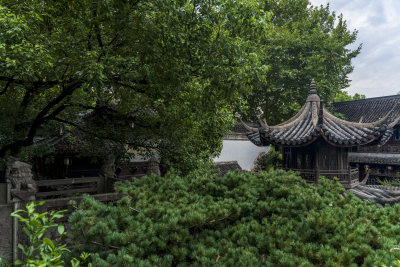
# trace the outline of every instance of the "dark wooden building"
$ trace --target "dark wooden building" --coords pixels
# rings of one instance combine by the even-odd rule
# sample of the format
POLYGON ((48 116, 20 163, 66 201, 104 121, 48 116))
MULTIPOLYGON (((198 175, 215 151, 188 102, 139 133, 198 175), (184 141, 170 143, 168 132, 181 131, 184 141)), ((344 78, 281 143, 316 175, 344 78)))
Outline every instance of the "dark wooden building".
POLYGON ((398 118, 400 117, 400 95, 389 96, 349 101, 333 103, 335 111, 344 115, 347 120, 354 122, 363 122, 367 123, 381 119, 391 112, 386 121, 392 126, 391 134, 386 143, 355 147, 349 154, 349 161, 352 166, 358 167, 361 174, 366 173, 367 169, 370 174, 367 184, 378 184, 385 180, 392 181, 400 178, 400 139, 398 118))
POLYGON ((326 109, 317 93, 315 82, 311 83, 309 95, 305 104, 297 114, 289 120, 278 125, 272 126, 262 123, 260 128, 255 128, 247 126, 248 132, 248 138, 255 144, 259 146, 275 145, 282 148, 283 158, 283 165, 285 169, 298 171, 305 180, 318 183, 319 176, 324 176, 328 178, 337 177, 342 185, 346 188, 353 188, 359 184, 359 168, 350 168, 349 161, 349 153, 355 147, 359 147, 370 144, 381 145, 385 144, 391 137, 394 132, 392 128, 397 123, 396 121, 388 122, 389 117, 393 115, 391 111, 381 118, 370 122, 353 122, 340 119, 335 116, 326 109))

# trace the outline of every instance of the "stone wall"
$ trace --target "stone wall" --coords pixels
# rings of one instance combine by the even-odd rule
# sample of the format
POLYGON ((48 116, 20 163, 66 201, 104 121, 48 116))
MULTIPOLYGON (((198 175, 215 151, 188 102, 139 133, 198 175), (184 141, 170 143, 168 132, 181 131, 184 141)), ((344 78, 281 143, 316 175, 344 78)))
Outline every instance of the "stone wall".
POLYGON ((268 152, 270 147, 259 147, 255 145, 248 140, 223 140, 223 146, 222 151, 218 157, 213 159, 214 163, 220 162, 233 161, 237 161, 237 162, 243 170, 251 171, 255 160, 261 152, 268 152))
POLYGON ((7 202, 7 184, 5 183, 0 183, 0 205, 8 203, 7 202))
POLYGON ((7 261, 11 261, 12 259, 12 236, 13 232, 12 230, 13 224, 13 220, 11 216, 10 215, 13 210, 13 206, 14 205, 10 204, 8 205, 0 205, 0 258, 1 258, 7 261))

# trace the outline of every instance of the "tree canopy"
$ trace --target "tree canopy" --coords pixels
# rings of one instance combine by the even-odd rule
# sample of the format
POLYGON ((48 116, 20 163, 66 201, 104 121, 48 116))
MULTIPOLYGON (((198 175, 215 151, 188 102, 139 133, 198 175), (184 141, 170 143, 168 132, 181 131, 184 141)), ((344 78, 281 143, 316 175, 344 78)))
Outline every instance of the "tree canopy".
POLYGON ((264 82, 266 68, 261 61, 262 45, 260 38, 268 32, 270 14, 263 11, 256 0, 234 1, 167 1, 73 0, 49 1, 39 0, 35 1, 2 1, 0 9, 0 157, 20 152, 21 148, 31 146, 38 137, 57 133, 62 124, 77 128, 98 139, 107 139, 129 144, 134 148, 157 148, 169 163, 179 162, 183 165, 215 155, 221 144, 221 138, 233 122, 232 111, 243 106, 243 96, 250 92, 251 84, 255 78, 264 82), (93 112, 111 114, 108 120, 100 120, 97 125, 83 126, 76 121, 93 112))
POLYGON ((256 120, 257 108, 261 107, 268 122, 273 123, 290 116, 303 104, 312 78, 316 79, 322 99, 329 100, 349 83, 347 75, 352 71, 351 61, 359 52, 361 47, 351 51, 347 46, 355 41, 357 31, 350 32, 343 18, 330 11, 329 6, 311 7, 308 0, 178 1, 103 0, 91 1, 49 1, 3 1, 0 7, 0 159, 9 154, 17 155, 23 147, 31 147, 38 139, 58 133, 61 128, 69 130, 78 129, 92 138, 96 147, 104 140, 116 141, 137 148, 157 149, 161 154, 164 161, 171 166, 177 163, 187 169, 197 162, 216 155, 221 145, 221 138, 229 129, 234 121, 233 112, 239 111, 245 118, 256 120), (94 114, 99 118, 92 123, 84 119, 94 114))
POLYGON ((337 16, 335 12, 331 12, 328 6, 312 7, 308 0, 285 0, 281 1, 265 0, 261 2, 264 9, 272 11, 271 28, 263 38, 265 53, 261 61, 270 68, 267 74, 267 85, 254 83, 254 89, 247 99, 251 109, 243 116, 254 121, 257 116, 265 118, 268 123, 275 124, 287 119, 293 115, 304 103, 307 96, 311 80, 315 79, 321 99, 326 102, 330 102, 341 89, 348 87, 349 83, 348 74, 352 72, 351 60, 359 54, 362 45, 355 49, 348 48, 356 41, 357 31, 350 31, 342 15, 337 16), (257 109, 262 108, 262 116, 257 109))
POLYGON ((342 91, 338 93, 337 93, 335 97, 334 98, 334 102, 350 101, 355 100, 365 99, 366 97, 365 95, 356 93, 353 96, 351 95, 346 91, 342 91))

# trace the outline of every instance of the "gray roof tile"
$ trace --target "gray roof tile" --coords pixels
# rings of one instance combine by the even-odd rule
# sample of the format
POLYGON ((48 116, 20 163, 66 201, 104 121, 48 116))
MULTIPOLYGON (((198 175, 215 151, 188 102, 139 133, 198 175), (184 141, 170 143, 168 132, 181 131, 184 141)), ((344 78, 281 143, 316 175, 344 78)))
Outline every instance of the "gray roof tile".
POLYGON ((396 104, 398 105, 392 113, 392 115, 388 119, 389 122, 400 116, 400 95, 393 95, 389 96, 372 98, 358 100, 339 102, 333 103, 334 108, 336 112, 341 113, 346 117, 346 120, 354 122, 358 122, 362 119, 362 122, 372 122, 380 119, 384 117, 396 104))
POLYGON ((259 146, 272 144, 276 145, 291 146, 296 146, 305 145, 314 141, 321 136, 328 142, 337 146, 355 146, 377 141, 382 145, 390 138, 393 132, 392 128, 400 116, 400 110, 394 109, 392 105, 386 109, 381 111, 382 116, 375 120, 368 121, 364 123, 347 121, 337 118, 326 109, 317 94, 315 82, 311 82, 310 92, 306 103, 298 113, 294 117, 283 123, 273 126, 264 125, 257 130, 256 128, 246 127, 251 130, 247 134, 250 141, 259 146))

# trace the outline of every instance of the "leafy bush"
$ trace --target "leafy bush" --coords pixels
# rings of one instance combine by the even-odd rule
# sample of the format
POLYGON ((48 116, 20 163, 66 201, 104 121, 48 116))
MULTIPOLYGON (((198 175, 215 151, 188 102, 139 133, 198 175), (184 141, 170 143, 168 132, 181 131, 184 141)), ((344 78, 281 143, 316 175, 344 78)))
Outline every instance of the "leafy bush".
POLYGON ((270 150, 268 152, 262 159, 262 163, 263 169, 267 171, 271 171, 275 169, 283 167, 282 166, 282 155, 281 151, 278 150, 278 151, 272 146, 270 146, 270 150))
POLYGON ((7 267, 12 265, 8 263, 7 263, 1 258, 0 259, 0 267, 7 267))
MULTIPOLYGON (((60 245, 57 244, 66 233, 63 225, 55 222, 55 220, 63 217, 65 211, 54 211, 41 213, 35 212, 37 207, 44 204, 44 201, 38 203, 32 202, 28 203, 25 210, 17 210, 10 215, 16 217, 23 226, 22 230, 28 238, 29 242, 28 247, 18 243, 18 248, 22 250, 25 259, 24 261, 18 260, 13 264, 18 265, 22 265, 28 267, 40 266, 57 267, 61 267, 66 266, 63 257, 71 251, 66 248, 66 244, 60 245), (50 239, 44 236, 51 228, 56 228, 60 236, 56 241, 56 244, 50 239)), ((80 260, 73 258, 70 263, 72 267, 82 266, 80 260)), ((81 256, 82 261, 85 261, 90 255, 84 252, 81 256)), ((0 258, 0 266, 6 265, 0 258)))
POLYGON ((321 179, 320 186, 309 185, 293 173, 279 170, 271 172, 247 173, 233 172, 219 179, 213 174, 195 173, 185 177, 180 177, 171 173, 162 178, 153 176, 117 185, 117 191, 127 195, 116 204, 104 204, 87 197, 81 203, 78 210, 70 216, 74 239, 83 245, 84 249, 91 252, 95 266, 208 266, 219 264, 223 266, 369 266, 390 265, 393 260, 400 257, 399 252, 391 249, 398 246, 400 242, 400 227, 398 223, 400 212, 400 205, 382 208, 368 202, 363 202, 333 181, 321 179))

